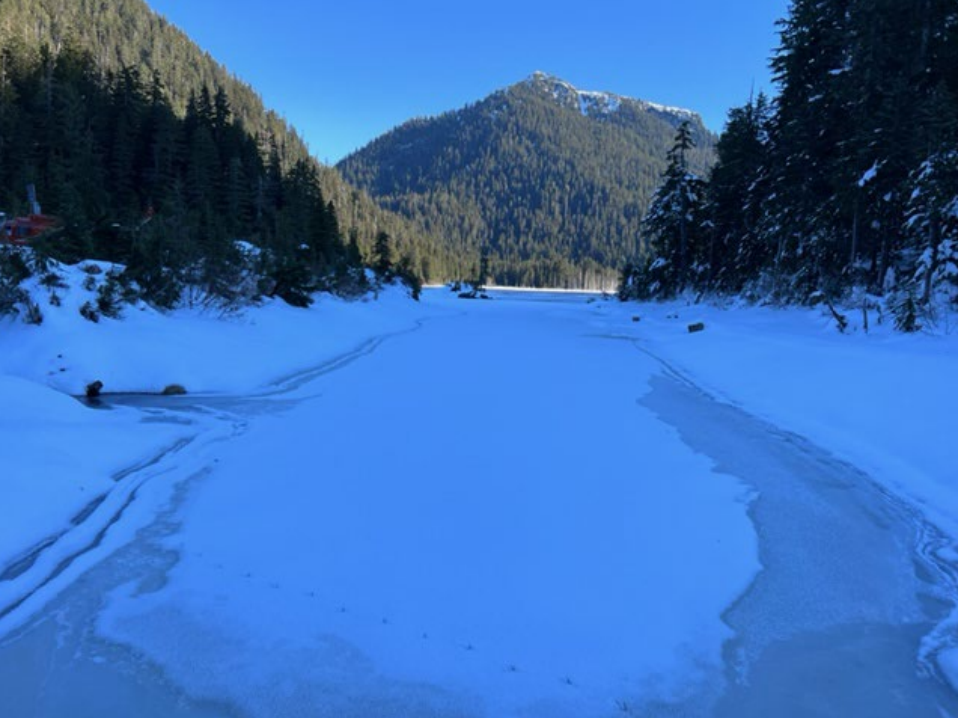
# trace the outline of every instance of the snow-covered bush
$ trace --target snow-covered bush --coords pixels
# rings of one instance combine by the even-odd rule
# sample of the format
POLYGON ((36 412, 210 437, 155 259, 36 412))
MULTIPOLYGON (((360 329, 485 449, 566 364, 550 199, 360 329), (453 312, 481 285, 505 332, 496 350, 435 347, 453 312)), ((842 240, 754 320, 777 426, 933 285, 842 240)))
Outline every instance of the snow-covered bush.
POLYGON ((79 314, 89 321, 94 323, 98 323, 100 318, 99 314, 94 306, 91 302, 87 301, 79 308, 79 314))
POLYGON ((922 310, 913 293, 907 290, 892 296, 890 303, 890 308, 894 317, 896 330, 909 333, 920 331, 922 327, 921 318, 922 310))
POLYGON ((21 286, 22 282, 31 276, 31 271, 23 255, 23 250, 12 247, 2 247, 0 251, 0 315, 17 313, 19 306, 28 300, 27 294, 21 286))
POLYGON ((23 319, 26 323, 38 326, 43 323, 44 317, 40 306, 35 302, 31 300, 27 300, 25 304, 25 311, 23 319))
POLYGON ((119 318, 122 314, 122 304, 125 298, 121 284, 116 273, 111 272, 107 274, 107 279, 97 288, 96 307, 100 315, 110 318, 119 318))
POLYGON ((929 157, 913 175, 911 181, 912 193, 908 203, 906 230, 907 244, 901 255, 907 286, 901 288, 915 294, 923 305, 958 302, 958 149, 938 153, 929 157))

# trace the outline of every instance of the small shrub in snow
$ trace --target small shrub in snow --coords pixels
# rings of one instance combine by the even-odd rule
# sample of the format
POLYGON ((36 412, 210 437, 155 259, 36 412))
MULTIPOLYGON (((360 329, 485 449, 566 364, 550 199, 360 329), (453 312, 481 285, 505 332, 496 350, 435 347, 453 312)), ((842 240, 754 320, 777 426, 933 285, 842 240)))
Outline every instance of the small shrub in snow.
POLYGON ((833 303, 823 295, 821 301, 825 304, 836 323, 837 328, 840 333, 844 334, 848 328, 849 324, 847 316, 837 311, 833 303))
POLYGON ((102 381, 97 380, 87 385, 85 389, 85 394, 87 398, 94 398, 99 397, 101 393, 104 385, 102 381))
POLYGON ((25 250, 20 248, 8 247, 0 250, 0 276, 18 284, 33 275, 24 256, 25 250))
POLYGON ((50 273, 53 262, 46 254, 37 250, 34 245, 29 248, 23 248, 22 250, 25 254, 25 260, 31 275, 44 275, 50 273))
POLYGON ((100 285, 97 294, 96 305, 98 312, 104 316, 115 319, 121 317, 121 305, 123 298, 122 288, 117 280, 116 275, 108 275, 107 281, 100 285))
POLYGON ((82 285, 83 289, 88 291, 92 291, 96 289, 97 285, 97 280, 93 275, 88 275, 84 280, 82 285))
POLYGON ((99 315, 92 303, 88 301, 86 302, 80 307, 79 312, 84 318, 92 322, 97 323, 99 322, 99 315))
POLYGON ((0 315, 16 313, 18 305, 28 300, 26 292, 20 287, 20 283, 30 276, 30 271, 23 259, 20 249, 15 248, 1 248, 0 253, 0 315))
POLYGON ((47 272, 40 278, 40 284, 46 288, 51 290, 56 289, 66 289, 68 287, 62 276, 54 272, 47 272))
POLYGON ((49 299, 50 306, 59 307, 63 304, 60 297, 56 292, 51 292, 49 299))
POLYGON ((11 314, 17 313, 17 305, 26 299, 26 293, 17 285, 9 282, 0 277, 0 315, 11 314))
POLYGON ((28 324, 39 326, 43 323, 43 314, 38 304, 28 300, 26 303, 26 308, 23 319, 28 324))
POLYGON ((906 292, 900 297, 894 299, 891 309, 895 320, 895 327, 900 331, 908 333, 913 333, 921 330, 922 326, 919 320, 920 316, 920 311, 918 303, 915 298, 910 292, 906 292))
POLYGON ((337 294, 346 297, 359 297, 368 293, 372 286, 366 272, 361 268, 350 268, 345 271, 338 273, 335 280, 335 290, 337 294))
POLYGON ((97 275, 102 274, 103 270, 99 266, 95 264, 84 264, 81 268, 86 274, 91 275, 97 275))
POLYGON ((411 296, 415 301, 419 301, 423 285, 423 280, 415 266, 415 262, 409 255, 405 255, 397 266, 395 272, 395 276, 410 289, 411 296))
POLYGON ((311 293, 315 290, 315 284, 307 266, 303 263, 290 258, 281 258, 269 264, 266 276, 261 280, 260 293, 269 297, 278 297, 292 306, 303 308, 309 307, 312 303, 311 293))
POLYGON ((170 384, 164 388, 162 392, 161 392, 163 396, 175 396, 186 395, 187 391, 183 385, 177 384, 170 384))

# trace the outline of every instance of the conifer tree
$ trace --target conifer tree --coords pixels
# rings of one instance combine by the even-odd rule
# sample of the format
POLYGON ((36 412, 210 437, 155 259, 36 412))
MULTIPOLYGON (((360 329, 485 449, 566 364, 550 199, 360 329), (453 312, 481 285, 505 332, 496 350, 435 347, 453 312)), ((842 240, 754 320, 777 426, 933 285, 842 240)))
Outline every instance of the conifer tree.
POLYGON ((664 294, 672 295, 700 277, 690 274, 690 268, 696 268, 696 275, 700 274, 701 237, 700 222, 704 191, 704 182, 697 176, 689 171, 688 154, 694 146, 689 123, 683 122, 678 129, 673 146, 668 154, 668 166, 643 223, 651 254, 660 262, 654 268, 661 271, 660 283, 664 294))
POLYGON ((362 251, 359 244, 359 236, 357 230, 353 229, 349 233, 349 241, 346 250, 346 261, 348 266, 354 269, 361 269, 363 265, 363 258, 362 251))
POLYGON ((717 145, 718 159, 709 176, 705 214, 707 224, 709 287, 722 291, 740 292, 746 281, 759 273, 769 260, 768 246, 759 232, 768 170, 770 103, 763 93, 743 106, 730 110, 725 129, 717 145))
POLYGON ((944 290, 952 301, 958 300, 958 148, 933 155, 916 171, 912 184, 913 188, 908 207, 907 233, 908 243, 903 257, 902 270, 915 288, 910 292, 920 297, 921 305, 928 306, 937 290, 944 290))
POLYGON ((483 246, 479 259, 476 276, 470 283, 472 285, 474 293, 480 293, 484 291, 486 282, 490 275, 490 270, 489 253, 487 248, 483 246))
POLYGON ((393 265, 391 239, 387 232, 382 231, 377 234, 373 252, 373 263, 372 267, 381 280, 387 281, 392 277, 393 269, 393 265))

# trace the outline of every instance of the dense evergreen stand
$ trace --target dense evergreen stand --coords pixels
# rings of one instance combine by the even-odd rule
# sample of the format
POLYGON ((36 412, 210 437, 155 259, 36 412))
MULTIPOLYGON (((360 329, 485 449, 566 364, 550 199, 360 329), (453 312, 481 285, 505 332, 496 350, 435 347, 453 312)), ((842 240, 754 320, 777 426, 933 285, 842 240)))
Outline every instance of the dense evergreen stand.
POLYGON ((718 145, 718 161, 703 186, 683 172, 680 161, 689 141, 679 132, 661 188, 645 223, 652 257, 625 267, 619 292, 623 298, 668 297, 685 290, 744 295, 750 299, 789 302, 853 300, 865 303, 883 301, 894 311, 900 329, 918 329, 920 313, 930 318, 937 307, 956 301, 958 289, 958 6, 946 0, 796 0, 781 27, 781 43, 771 63, 781 92, 773 103, 761 95, 731 112, 718 145), (681 225, 687 235, 684 249, 675 249, 681 225))

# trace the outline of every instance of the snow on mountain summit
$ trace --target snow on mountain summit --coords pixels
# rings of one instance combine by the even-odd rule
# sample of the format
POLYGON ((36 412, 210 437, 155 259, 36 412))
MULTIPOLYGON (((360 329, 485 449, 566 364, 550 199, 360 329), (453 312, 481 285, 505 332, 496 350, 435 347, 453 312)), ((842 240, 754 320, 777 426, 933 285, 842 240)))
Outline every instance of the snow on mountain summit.
POLYGON ((647 110, 691 120, 699 116, 694 111, 663 105, 639 99, 621 96, 610 92, 581 90, 564 80, 541 71, 535 71, 524 83, 547 90, 557 101, 567 106, 577 108, 585 116, 598 116, 614 113, 624 104, 628 103, 647 110))

